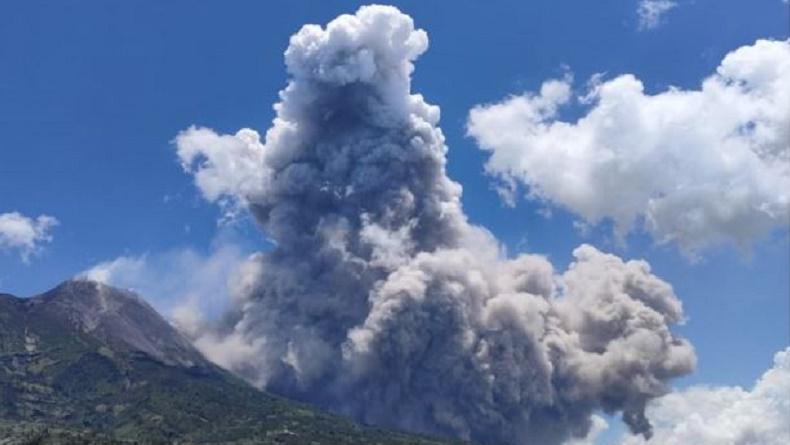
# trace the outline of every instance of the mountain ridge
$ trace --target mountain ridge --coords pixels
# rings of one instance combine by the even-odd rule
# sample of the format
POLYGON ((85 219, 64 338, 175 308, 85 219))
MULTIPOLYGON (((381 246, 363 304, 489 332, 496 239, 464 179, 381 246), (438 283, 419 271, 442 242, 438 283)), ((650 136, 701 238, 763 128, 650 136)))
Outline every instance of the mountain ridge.
POLYGON ((88 280, 68 280, 44 293, 26 299, 0 293, 0 440, 2 444, 25 443, 31 437, 40 437, 42 443, 208 443, 376 444, 387 445, 450 443, 442 440, 364 426, 341 417, 322 412, 306 404, 287 400, 256 389, 236 376, 205 359, 182 335, 138 295, 88 280))
POLYGON ((74 279, 62 283, 51 290, 30 298, 31 304, 42 304, 45 310, 49 309, 52 316, 63 318, 86 333, 95 335, 101 340, 115 347, 141 351, 169 365, 208 365, 209 363, 192 345, 190 341, 167 321, 139 295, 131 291, 108 286, 99 282, 83 279, 74 279))

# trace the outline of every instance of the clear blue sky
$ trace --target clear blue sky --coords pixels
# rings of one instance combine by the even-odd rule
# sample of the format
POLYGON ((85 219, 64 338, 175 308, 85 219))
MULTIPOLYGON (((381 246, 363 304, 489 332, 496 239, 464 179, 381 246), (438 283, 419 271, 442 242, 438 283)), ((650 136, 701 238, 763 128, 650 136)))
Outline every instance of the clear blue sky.
MULTIPOLYGON (((60 221, 44 251, 25 265, 15 252, 0 252, 0 291, 31 296, 97 263, 126 254, 154 253, 184 246, 206 251, 217 232, 218 209, 202 200, 178 164, 171 141, 178 132, 195 123, 229 134, 244 126, 265 131, 273 115, 271 106, 285 82, 282 54, 290 35, 306 23, 325 23, 340 13, 356 11, 358 2, 317 1, 143 2, 69 1, 49 2, 25 0, 0 2, 0 213, 16 211, 29 216, 52 215, 60 221)), ((396 2, 430 37, 430 49, 417 63, 413 88, 442 109, 442 127, 447 137, 450 175, 464 186, 464 205, 472 220, 490 229, 513 253, 522 250, 547 254, 559 269, 567 265, 572 248, 584 241, 627 258, 646 258, 659 276, 672 283, 685 306, 689 322, 679 330, 695 344, 699 359, 698 371, 679 383, 750 384, 770 363, 772 354, 788 344, 788 236, 783 231, 755 246, 750 256, 728 248, 706 251, 701 262, 691 263, 672 246, 655 247, 649 237, 631 236, 625 248, 612 245, 603 229, 583 237, 573 226, 574 217, 556 208, 552 219, 536 217, 536 203, 522 202, 513 209, 503 206, 482 170, 486 156, 466 134, 466 117, 472 106, 538 87, 544 79, 560 76, 569 68, 580 81, 596 73, 632 73, 644 81, 648 92, 659 92, 672 85, 691 89, 715 69, 725 53, 761 38, 787 38, 787 6, 779 0, 681 0, 656 29, 641 32, 637 26, 636 1, 504 1, 396 2)), ((264 245, 261 236, 250 227, 240 232, 250 251, 264 245)))

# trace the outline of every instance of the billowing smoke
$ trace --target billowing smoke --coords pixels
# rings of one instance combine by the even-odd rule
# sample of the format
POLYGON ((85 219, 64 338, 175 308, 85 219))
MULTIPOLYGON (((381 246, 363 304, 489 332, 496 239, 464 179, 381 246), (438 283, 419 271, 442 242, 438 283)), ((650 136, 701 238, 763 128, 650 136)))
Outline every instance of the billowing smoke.
POLYGON ((414 60, 428 48, 427 33, 415 29, 411 19, 393 7, 371 6, 333 20, 325 28, 308 24, 291 38, 285 57, 290 80, 275 108, 276 117, 263 143, 256 132, 245 128, 235 135, 218 135, 207 129, 190 128, 177 137, 179 156, 207 199, 247 207, 276 248, 253 257, 245 268, 245 296, 222 326, 195 339, 208 355, 262 387, 374 424, 475 439, 487 443, 526 443, 555 444, 587 434, 594 411, 620 412, 635 433, 651 434, 643 412, 647 401, 664 393, 668 379, 690 372, 696 360, 691 345, 671 333, 670 326, 683 320, 682 308, 670 285, 653 275, 645 261, 624 261, 584 244, 574 251, 575 262, 564 273, 556 273, 545 257, 525 254, 509 259, 489 231, 469 223, 460 204, 461 186, 446 176, 446 146, 438 123, 440 110, 409 90, 414 60))

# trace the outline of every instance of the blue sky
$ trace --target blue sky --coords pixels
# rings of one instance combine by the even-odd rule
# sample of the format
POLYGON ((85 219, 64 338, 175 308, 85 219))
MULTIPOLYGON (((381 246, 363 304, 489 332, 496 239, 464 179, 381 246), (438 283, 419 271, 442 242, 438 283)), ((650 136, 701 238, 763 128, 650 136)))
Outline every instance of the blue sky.
MULTIPOLYGON (((328 1, 138 2, 70 2, 10 1, 0 4, 0 213, 16 211, 28 216, 53 215, 60 223, 51 230, 52 240, 25 263, 14 250, 0 251, 0 291, 31 296, 93 265, 124 255, 154 254, 184 247, 207 253, 218 236, 219 208, 204 201, 179 165, 172 142, 178 132, 194 124, 229 134, 244 126, 265 132, 273 116, 272 106, 286 81, 282 56, 290 35, 306 23, 324 23, 341 13, 354 11, 360 3, 328 1)), ((559 269, 565 268, 573 248, 584 241, 623 257, 648 259, 656 274, 671 283, 684 304, 688 322, 677 330, 693 342, 699 359, 697 372, 679 381, 681 386, 693 383, 750 385, 769 365, 774 353, 788 345, 788 228, 782 227, 756 243, 748 254, 726 246, 706 250, 699 261, 688 260, 673 244, 658 246, 645 233, 630 234, 625 245, 617 245, 604 227, 583 235, 573 224, 576 216, 555 206, 549 219, 536 214, 545 204, 521 199, 513 209, 503 205, 482 167, 488 157, 465 132, 470 108, 541 87, 542 81, 572 72, 581 83, 597 72, 613 76, 630 72, 643 81, 648 94, 663 91, 671 85, 691 90, 715 70, 725 54, 760 38, 787 39, 787 6, 779 0, 680 0, 655 29, 639 30, 636 1, 544 1, 396 2, 430 37, 430 50, 418 60, 412 88, 442 109, 441 126, 447 139, 450 176, 464 186, 463 204, 472 221, 490 229, 512 252, 527 251, 547 254, 559 269)), ((234 241, 250 252, 266 245, 250 221, 241 221, 232 229, 234 241)), ((571 119, 584 111, 571 108, 564 117, 571 119)))

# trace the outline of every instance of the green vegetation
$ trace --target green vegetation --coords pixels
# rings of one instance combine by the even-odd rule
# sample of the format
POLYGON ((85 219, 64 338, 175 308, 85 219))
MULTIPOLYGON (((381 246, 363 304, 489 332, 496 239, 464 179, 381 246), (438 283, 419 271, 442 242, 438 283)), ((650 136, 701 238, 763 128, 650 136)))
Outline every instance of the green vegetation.
POLYGON ((21 444, 154 444, 162 443, 291 444, 371 445, 444 444, 449 442, 358 425, 344 418, 324 413, 306 405, 284 399, 259 391, 231 374, 207 362, 188 367, 168 365, 139 352, 113 348, 109 344, 42 308, 47 302, 21 299, 0 295, 0 445, 21 444))

